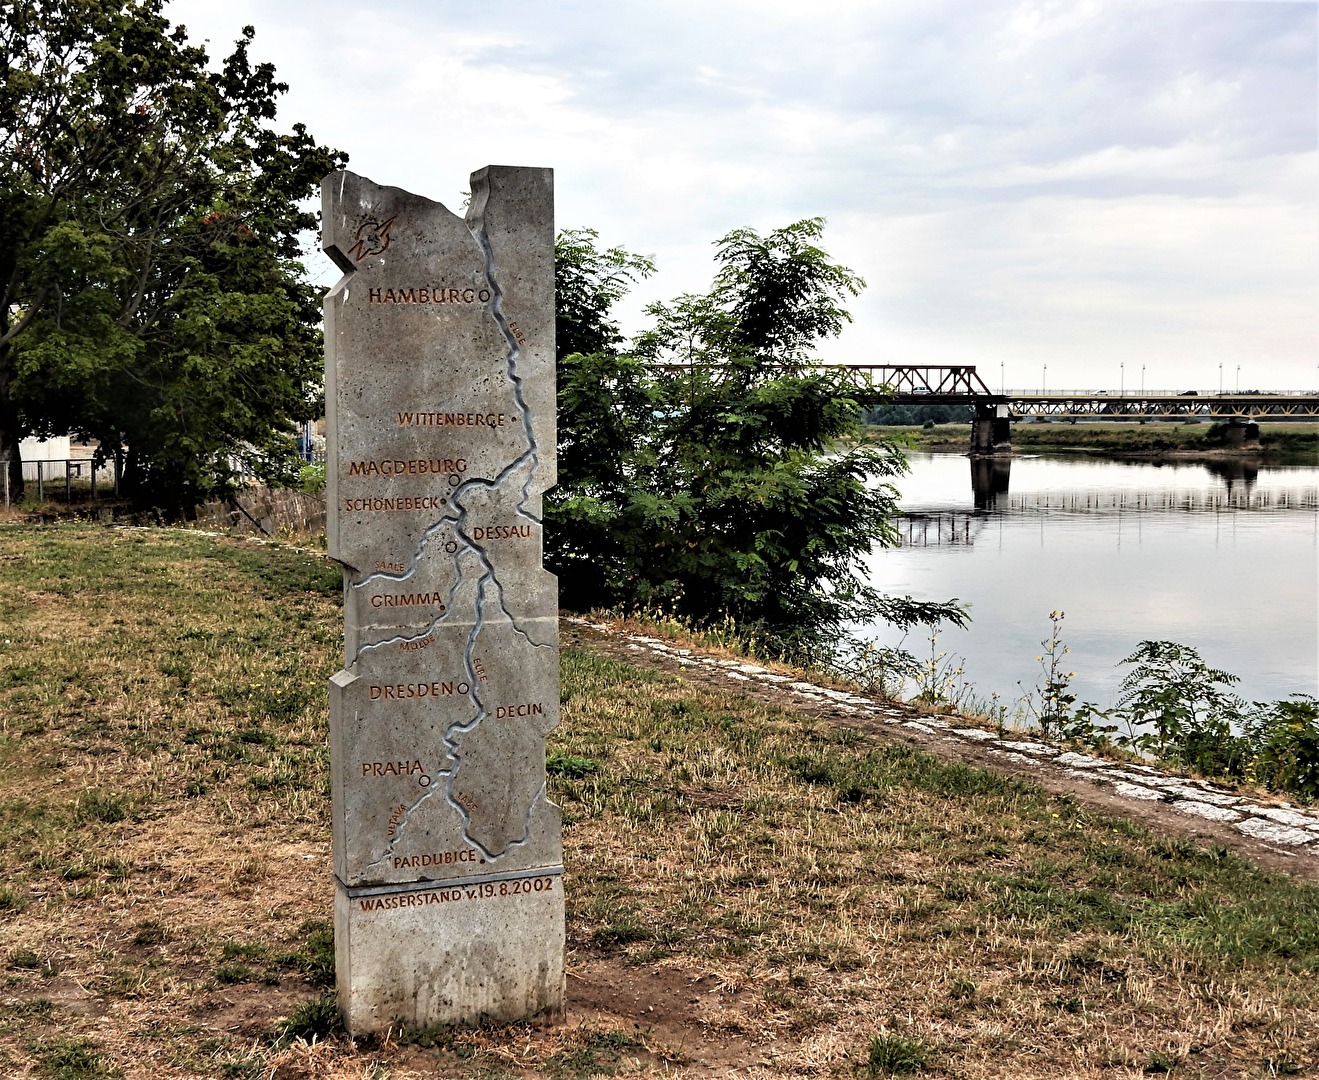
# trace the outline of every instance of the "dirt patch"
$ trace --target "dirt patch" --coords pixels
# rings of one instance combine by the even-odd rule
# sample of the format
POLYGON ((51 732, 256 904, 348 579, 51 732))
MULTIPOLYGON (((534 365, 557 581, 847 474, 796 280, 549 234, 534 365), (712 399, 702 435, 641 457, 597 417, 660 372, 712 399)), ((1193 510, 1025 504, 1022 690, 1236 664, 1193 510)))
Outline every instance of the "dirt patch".
POLYGON ((311 996, 306 989, 277 986, 245 985, 225 991, 203 994, 196 999, 190 1010, 192 1016, 206 1029, 215 1032, 257 1038, 269 1033, 279 1021, 291 1014, 311 996))
POLYGON ((576 955, 569 963, 567 975, 567 1024, 630 1030, 653 1056, 702 1074, 755 1063, 760 1058, 767 1063, 775 1057, 775 1040, 770 1032, 748 1030, 750 1022, 741 1007, 747 995, 744 987, 725 983, 715 974, 669 965, 631 967, 599 954, 576 955))

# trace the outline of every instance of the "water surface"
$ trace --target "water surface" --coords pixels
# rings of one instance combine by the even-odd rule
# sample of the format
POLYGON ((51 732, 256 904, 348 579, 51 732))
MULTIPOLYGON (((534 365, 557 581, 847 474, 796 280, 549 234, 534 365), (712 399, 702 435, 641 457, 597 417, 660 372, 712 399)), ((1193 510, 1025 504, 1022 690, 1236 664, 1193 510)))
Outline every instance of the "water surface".
MULTIPOLYGON (((873 553, 868 562, 871 582, 885 592, 932 600, 959 598, 970 607, 970 630, 943 629, 936 649, 965 658, 966 677, 984 699, 993 691, 1009 699, 1038 682, 1040 643, 1049 633, 1049 611, 1063 610, 1068 669, 1076 672, 1073 686, 1082 699, 1110 705, 1124 671, 1116 665, 1144 639, 1166 639, 1194 646, 1209 664, 1241 676, 1237 691, 1249 700, 1272 700, 1296 692, 1319 693, 1319 467, 1258 468, 1241 462, 1154 464, 1038 456, 981 464, 957 455, 910 454, 911 473, 897 482, 906 516, 899 522, 903 547, 873 553)), ((881 624, 859 632, 884 644, 898 644, 903 635, 881 624)), ((919 656, 929 656, 928 635, 914 630, 904 644, 919 656)))

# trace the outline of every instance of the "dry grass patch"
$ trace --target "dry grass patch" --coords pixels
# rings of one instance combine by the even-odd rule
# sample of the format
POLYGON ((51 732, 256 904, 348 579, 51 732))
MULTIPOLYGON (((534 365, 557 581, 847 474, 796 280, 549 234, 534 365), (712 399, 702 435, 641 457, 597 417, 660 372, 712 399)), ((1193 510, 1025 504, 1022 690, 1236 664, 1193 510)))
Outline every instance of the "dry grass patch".
POLYGON ((563 657, 564 722, 548 754, 555 798, 564 806, 573 1008, 565 1025, 406 1033, 354 1045, 337 1032, 325 991, 332 983, 325 679, 339 664, 339 572, 322 560, 283 549, 170 531, 0 526, 0 1075, 18 1077, 261 1077, 585 1076, 640 1073, 871 1076, 1133 1076, 1170 1069, 1180 1076, 1279 1076, 1318 1068, 1319 890, 1089 812, 1019 781, 951 763, 728 693, 570 649, 563 657))
POLYGON ((1125 821, 1101 817, 1018 780, 959 765, 722 692, 582 653, 565 655, 565 720, 558 751, 574 764, 556 779, 570 842, 570 931, 578 947, 610 950, 636 962, 707 970, 739 1000, 710 1021, 783 1049, 782 1064, 790 1069, 903 1069, 971 1076, 1018 1075, 1118 1075, 1176 1067, 1191 1075, 1268 1075, 1267 1070, 1319 1068, 1319 1003, 1312 991, 1319 951, 1319 890, 1252 869, 1228 853, 1159 837, 1125 821), (1261 1022, 1264 1000, 1273 1002, 1272 1020, 1261 1022))
POLYGON ((251 1038, 294 1009, 327 976, 328 858, 324 681, 338 663, 338 570, 313 558, 179 532, 72 527, 0 529, 0 856, 9 916, 0 927, 0 955, 39 958, 38 966, 8 965, 0 998, 5 1017, 49 1003, 0 1035, 0 1073, 8 1075, 243 1075, 229 1067, 251 1057, 251 1038), (233 993, 253 990, 251 1015, 215 1025, 233 993))

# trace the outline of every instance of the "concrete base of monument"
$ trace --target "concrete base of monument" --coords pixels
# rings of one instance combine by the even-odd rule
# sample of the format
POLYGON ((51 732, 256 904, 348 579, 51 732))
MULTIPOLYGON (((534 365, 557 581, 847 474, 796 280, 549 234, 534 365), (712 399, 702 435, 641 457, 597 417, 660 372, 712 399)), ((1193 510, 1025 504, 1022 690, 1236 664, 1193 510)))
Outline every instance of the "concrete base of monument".
POLYGON ((560 1016, 564 1003, 564 899, 562 869, 555 867, 526 876, 466 880, 462 882, 352 889, 336 882, 335 921, 336 968, 339 1006, 348 1032, 354 1036, 404 1026, 414 1029, 487 1020, 512 1021, 539 1015, 560 1016))

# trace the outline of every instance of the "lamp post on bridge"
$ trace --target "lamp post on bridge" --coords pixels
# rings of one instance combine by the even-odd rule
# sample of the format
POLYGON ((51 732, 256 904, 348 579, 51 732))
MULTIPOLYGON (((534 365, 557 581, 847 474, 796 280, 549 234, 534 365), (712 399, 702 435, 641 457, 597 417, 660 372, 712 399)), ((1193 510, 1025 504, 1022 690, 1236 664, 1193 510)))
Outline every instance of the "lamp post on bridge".
POLYGON ((1119 395, 1120 397, 1124 396, 1125 376, 1125 366, 1124 362, 1120 362, 1120 386, 1119 395))
POLYGON ((1223 367, 1221 361, 1218 366, 1219 370, 1219 384, 1218 391, 1221 396, 1223 389, 1223 375, 1222 371, 1223 367))
POLYGON ((1001 360, 1000 363, 1000 391, 1002 395, 1005 395, 1005 362, 1001 360))
POLYGON ((1043 393, 1047 391, 1047 363, 1043 364, 1042 385, 1041 392, 1043 393))
POLYGON ((1240 375, 1241 365, 1236 365, 1236 372, 1235 393, 1240 394, 1240 375))
POLYGON ((1145 370, 1146 364, 1141 364, 1141 376, 1140 391, 1142 398, 1145 390, 1145 370))

